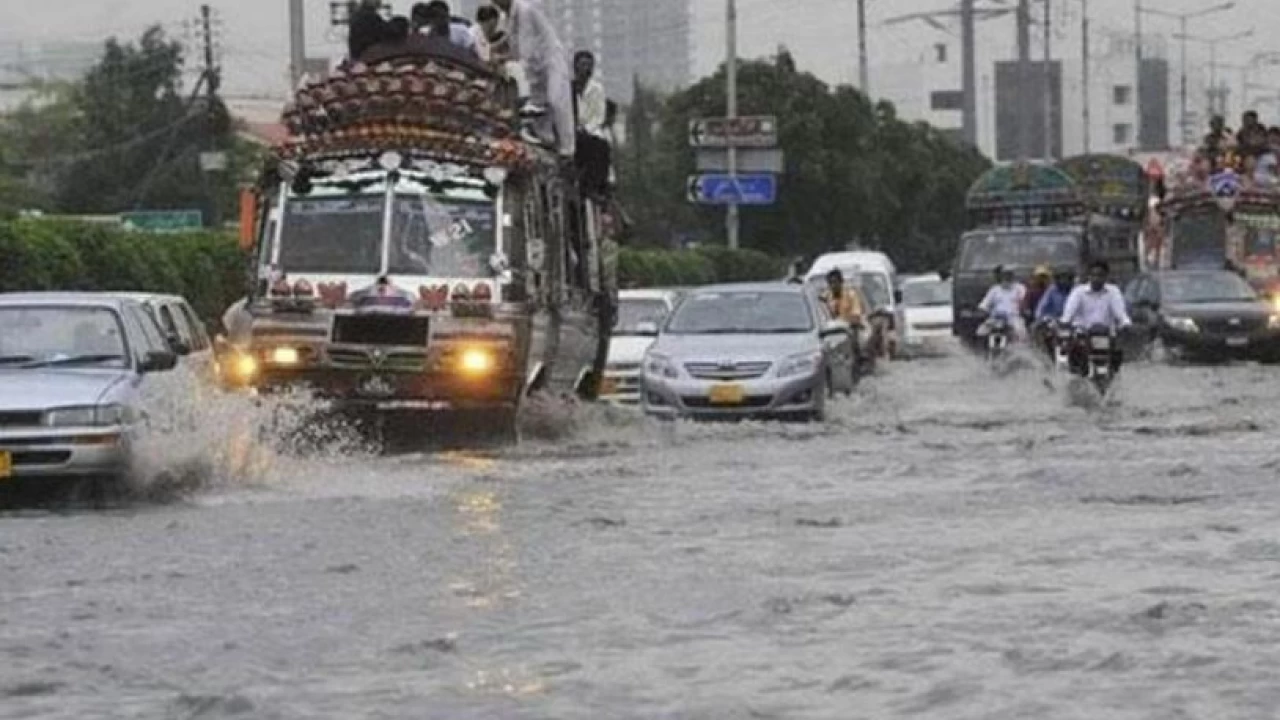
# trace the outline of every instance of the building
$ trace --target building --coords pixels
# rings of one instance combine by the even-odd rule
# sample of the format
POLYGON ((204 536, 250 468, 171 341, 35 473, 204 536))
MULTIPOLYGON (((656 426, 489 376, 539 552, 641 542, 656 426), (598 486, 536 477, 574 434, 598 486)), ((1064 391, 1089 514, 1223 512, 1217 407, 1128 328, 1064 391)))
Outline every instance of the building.
MULTIPOLYGON (((583 49, 593 52, 598 58, 598 71, 610 97, 623 104, 630 103, 636 78, 645 85, 668 93, 690 84, 692 72, 692 21, 691 0, 541 0, 556 27, 563 45, 570 54, 583 49)), ((466 0, 456 4, 455 13, 473 20, 480 0, 466 0)))

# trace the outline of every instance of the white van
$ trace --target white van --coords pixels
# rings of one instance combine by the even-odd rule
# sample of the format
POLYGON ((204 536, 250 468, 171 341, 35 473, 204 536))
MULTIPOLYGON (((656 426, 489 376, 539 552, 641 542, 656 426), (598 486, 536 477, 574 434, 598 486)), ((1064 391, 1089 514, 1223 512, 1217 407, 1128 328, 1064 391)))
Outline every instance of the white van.
POLYGON ((806 282, 824 289, 826 275, 833 269, 839 269, 848 284, 860 288, 871 307, 867 308, 868 314, 883 313, 889 326, 886 351, 891 357, 896 355, 898 342, 896 328, 900 312, 900 294, 898 288, 898 275, 895 265, 885 253, 876 251, 845 251, 825 254, 816 259, 806 276, 806 282))
POLYGON ((860 287, 872 306, 867 311, 886 310, 896 317, 898 313, 898 274, 895 266, 888 256, 883 253, 874 251, 850 251, 824 254, 816 260, 806 276, 806 282, 825 288, 825 276, 833 269, 839 269, 848 284, 860 287))

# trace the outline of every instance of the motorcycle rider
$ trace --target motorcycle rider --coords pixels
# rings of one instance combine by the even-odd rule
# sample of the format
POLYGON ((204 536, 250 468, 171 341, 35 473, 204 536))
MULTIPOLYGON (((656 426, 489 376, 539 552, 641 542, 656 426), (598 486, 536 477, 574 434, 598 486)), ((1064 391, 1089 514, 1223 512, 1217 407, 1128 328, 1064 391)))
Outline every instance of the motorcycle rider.
MULTIPOLYGON (((1088 284, 1076 287, 1067 298, 1061 322, 1080 331, 1087 331, 1100 327, 1113 331, 1120 330, 1133 326, 1125 306, 1125 301, 1119 288, 1109 282, 1109 264, 1099 259, 1090 266, 1088 284)), ((1069 360, 1072 371, 1083 374, 1088 364, 1088 347, 1080 342, 1072 346, 1069 360)), ((1122 354, 1117 345, 1113 344, 1111 355, 1111 374, 1118 373, 1122 363, 1122 354)))
POLYGON ((857 326, 861 324, 864 310, 858 295, 845 286, 843 274, 839 269, 832 269, 827 275, 828 288, 822 293, 821 298, 834 318, 845 321, 852 326, 857 326))
POLYGON ((1022 308, 1023 314, 1029 324, 1034 323, 1036 310, 1040 302, 1053 283, 1053 275, 1051 269, 1046 265, 1041 265, 1036 267, 1022 308))
POLYGON ((1025 301, 1027 290, 1025 286, 1015 280, 1013 272, 1001 264, 994 270, 996 284, 991 287, 979 305, 979 309, 988 315, 988 319, 977 329, 977 336, 985 338, 991 331, 993 322, 998 319, 1003 319, 1009 324, 1013 339, 1022 340, 1025 336, 1026 330, 1021 311, 1025 301))
POLYGON ((1052 355, 1054 338, 1052 334, 1053 327, 1061 317, 1065 309, 1066 302, 1076 284, 1074 271, 1064 269, 1059 271, 1054 277, 1053 283, 1044 294, 1035 308, 1034 317, 1036 326, 1041 329, 1047 348, 1052 355))

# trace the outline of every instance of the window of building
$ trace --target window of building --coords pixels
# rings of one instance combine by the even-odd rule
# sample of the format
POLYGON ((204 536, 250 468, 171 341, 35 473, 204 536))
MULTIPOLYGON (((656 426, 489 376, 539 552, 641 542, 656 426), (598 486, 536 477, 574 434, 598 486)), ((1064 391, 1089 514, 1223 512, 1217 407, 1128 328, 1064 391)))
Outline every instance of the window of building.
POLYGON ((1113 125, 1113 143, 1116 145, 1126 145, 1132 143, 1133 133, 1133 128, 1131 124, 1123 123, 1113 125))
POLYGON ((1125 106, 1131 104, 1132 100, 1132 87, 1128 85, 1117 85, 1113 87, 1113 103, 1118 106, 1125 106))
POLYGON ((944 43, 938 43, 934 45, 936 56, 936 62, 940 64, 944 64, 947 62, 948 46, 944 43))

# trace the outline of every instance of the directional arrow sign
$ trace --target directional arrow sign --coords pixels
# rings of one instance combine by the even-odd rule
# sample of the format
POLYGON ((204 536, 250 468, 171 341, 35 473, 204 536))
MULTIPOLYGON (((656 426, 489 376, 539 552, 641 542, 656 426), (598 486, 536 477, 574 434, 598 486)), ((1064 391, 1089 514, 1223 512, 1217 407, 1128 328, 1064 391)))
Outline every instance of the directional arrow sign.
POLYGON ((776 116, 752 116, 733 118, 704 118, 691 120, 689 127, 689 145, 696 148, 735 147, 773 148, 777 146, 778 142, 776 116))
POLYGON ((689 176, 687 192, 690 202, 714 205, 770 205, 776 202, 777 188, 776 176, 767 174, 741 175, 734 176, 714 174, 689 176))

